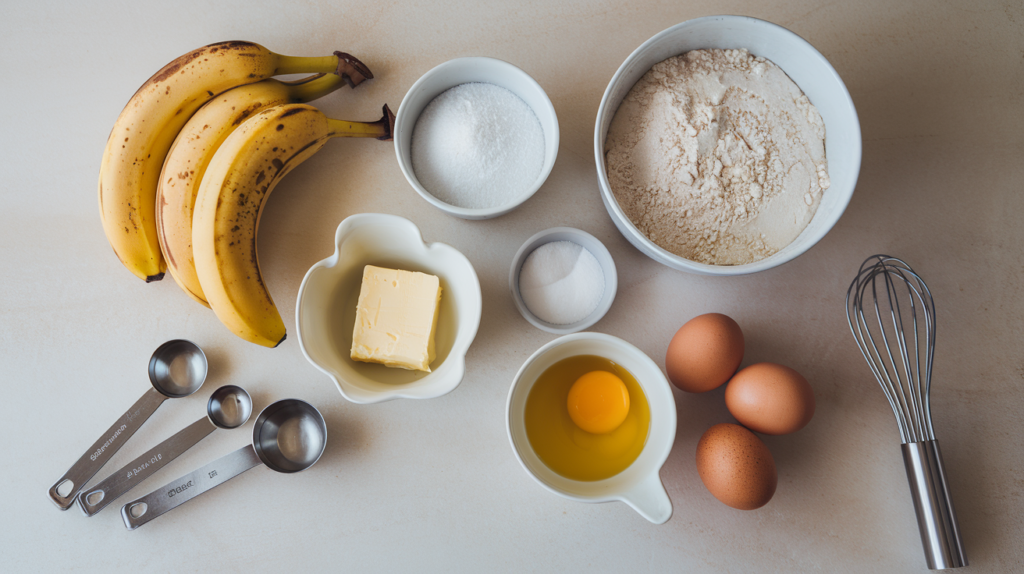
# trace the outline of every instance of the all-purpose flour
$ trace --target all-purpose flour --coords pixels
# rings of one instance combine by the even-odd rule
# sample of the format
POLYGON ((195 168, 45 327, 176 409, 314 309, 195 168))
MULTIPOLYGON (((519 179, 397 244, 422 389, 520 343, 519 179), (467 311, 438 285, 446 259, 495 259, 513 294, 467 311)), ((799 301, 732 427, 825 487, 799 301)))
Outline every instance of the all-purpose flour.
POLYGON ((825 126, 817 110, 791 79, 771 61, 750 55, 746 50, 697 50, 657 63, 636 83, 621 104, 611 124, 605 147, 608 176, 615 198, 635 226, 656 244, 675 254, 701 263, 726 265, 750 263, 770 256, 793 241, 810 221, 829 182, 824 146, 825 126))

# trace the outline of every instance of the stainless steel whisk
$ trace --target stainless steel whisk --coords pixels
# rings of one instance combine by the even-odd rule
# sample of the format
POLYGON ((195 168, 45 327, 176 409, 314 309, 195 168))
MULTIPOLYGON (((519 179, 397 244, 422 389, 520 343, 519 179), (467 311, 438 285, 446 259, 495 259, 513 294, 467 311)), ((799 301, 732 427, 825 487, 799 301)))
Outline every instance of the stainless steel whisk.
POLYGON ((928 569, 942 569, 966 566, 967 562, 954 509, 947 486, 942 458, 932 427, 929 395, 935 340, 935 314, 932 296, 923 280, 902 260, 885 255, 875 255, 865 260, 847 293, 846 303, 849 326, 864 357, 887 397, 897 420, 902 440, 902 451, 926 557, 928 569))

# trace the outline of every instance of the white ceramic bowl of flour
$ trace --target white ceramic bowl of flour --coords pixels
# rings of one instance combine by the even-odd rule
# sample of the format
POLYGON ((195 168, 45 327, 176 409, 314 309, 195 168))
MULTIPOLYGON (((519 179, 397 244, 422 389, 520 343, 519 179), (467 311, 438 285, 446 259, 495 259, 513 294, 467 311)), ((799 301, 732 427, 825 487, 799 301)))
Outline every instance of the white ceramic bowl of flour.
POLYGON ((394 130, 394 144, 399 165, 407 180, 420 196, 434 206, 451 215, 465 219, 476 220, 493 218, 508 213, 529 199, 543 184, 554 166, 559 144, 559 129, 554 107, 542 87, 528 74, 512 64, 492 58, 480 57, 466 57, 448 61, 433 68, 416 81, 406 94, 398 110, 394 130), (482 208, 461 207, 443 201, 428 191, 417 177, 413 167, 412 140, 417 121, 424 110, 435 98, 451 88, 470 83, 485 83, 509 90, 529 106, 539 121, 543 136, 543 160, 538 176, 523 188, 522 192, 503 204, 482 208))
POLYGON ((810 44, 785 28, 762 20, 739 16, 710 16, 681 23, 654 36, 639 47, 624 61, 611 80, 601 101, 595 128, 595 156, 602 199, 616 227, 638 249, 655 260, 674 269, 706 275, 741 275, 766 270, 790 261, 815 245, 838 221, 852 197, 860 169, 862 144, 859 122, 852 100, 842 80, 825 58, 810 44), (662 248, 642 233, 630 220, 616 200, 609 183, 605 155, 605 140, 617 109, 635 83, 655 64, 670 57, 697 49, 747 49, 752 55, 766 58, 776 64, 794 81, 820 113, 826 129, 825 150, 831 184, 823 194, 813 218, 795 240, 769 257, 751 263, 731 266, 702 264, 674 254, 662 248))

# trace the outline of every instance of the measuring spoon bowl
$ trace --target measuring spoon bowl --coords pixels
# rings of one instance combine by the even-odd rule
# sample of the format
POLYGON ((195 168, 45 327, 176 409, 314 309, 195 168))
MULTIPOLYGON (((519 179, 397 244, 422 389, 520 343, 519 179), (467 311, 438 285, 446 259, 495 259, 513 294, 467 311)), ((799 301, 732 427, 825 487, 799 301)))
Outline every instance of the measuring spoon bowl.
POLYGON ((208 401, 207 412, 210 422, 220 428, 225 429, 233 429, 243 425, 250 418, 252 411, 252 400, 249 394, 242 388, 232 385, 226 385, 215 390, 208 401))
POLYGON ((180 398, 196 392, 206 379, 208 364, 204 353, 198 346, 188 340, 172 340, 163 344, 154 352, 149 364, 149 374, 152 387, 114 423, 64 475, 48 489, 48 496, 60 510, 67 510, 75 501, 78 494, 85 485, 128 440, 167 398, 180 398))
POLYGON ((252 412, 252 399, 245 390, 235 385, 225 385, 214 391, 207 403, 207 415, 154 447, 109 476, 93 488, 84 490, 79 495, 77 501, 80 508, 86 516, 93 516, 115 500, 158 471, 218 428, 228 429, 240 427, 248 420, 252 412))
POLYGON ((324 451, 326 438, 326 426, 323 417, 314 407, 302 401, 292 399, 277 402, 269 406, 261 412, 254 425, 253 432, 253 446, 261 461, 274 471, 285 473, 293 473, 307 469, 317 461, 324 451))
POLYGON ((127 530, 133 530, 193 498, 262 463, 279 473, 293 473, 307 469, 320 459, 326 445, 326 424, 320 412, 306 402, 296 399, 285 399, 271 404, 262 411, 254 423, 252 443, 164 486, 148 495, 127 503, 120 509, 127 530))
POLYGON ((156 390, 168 398, 179 398, 193 394, 201 387, 208 373, 208 364, 206 356, 200 348, 190 341, 178 339, 169 341, 157 348, 149 361, 149 376, 151 383, 156 390))

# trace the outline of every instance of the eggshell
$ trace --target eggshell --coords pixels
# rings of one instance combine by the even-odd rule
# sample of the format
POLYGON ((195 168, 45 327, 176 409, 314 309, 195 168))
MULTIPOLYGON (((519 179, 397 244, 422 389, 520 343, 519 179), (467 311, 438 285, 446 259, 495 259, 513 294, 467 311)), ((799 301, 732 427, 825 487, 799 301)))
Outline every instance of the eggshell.
POLYGON ((713 496, 728 506, 743 510, 757 509, 768 503, 776 491, 777 483, 777 473, 775 463, 767 446, 752 432, 736 424, 724 423, 713 426, 706 431, 698 443, 696 457, 697 470, 705 486, 713 496))
POLYGON ((729 382, 725 392, 726 405, 731 414, 744 426, 753 431, 771 435, 788 434, 802 429, 812 419, 815 409, 815 400, 813 390, 805 378, 789 367, 772 363, 758 363, 742 369, 729 382))
POLYGON ((744 350, 744 337, 739 325, 728 316, 716 313, 709 313, 693 318, 681 327, 669 343, 665 362, 667 374, 673 384, 684 391, 696 393, 710 391, 726 383, 736 371, 742 361, 744 350))

